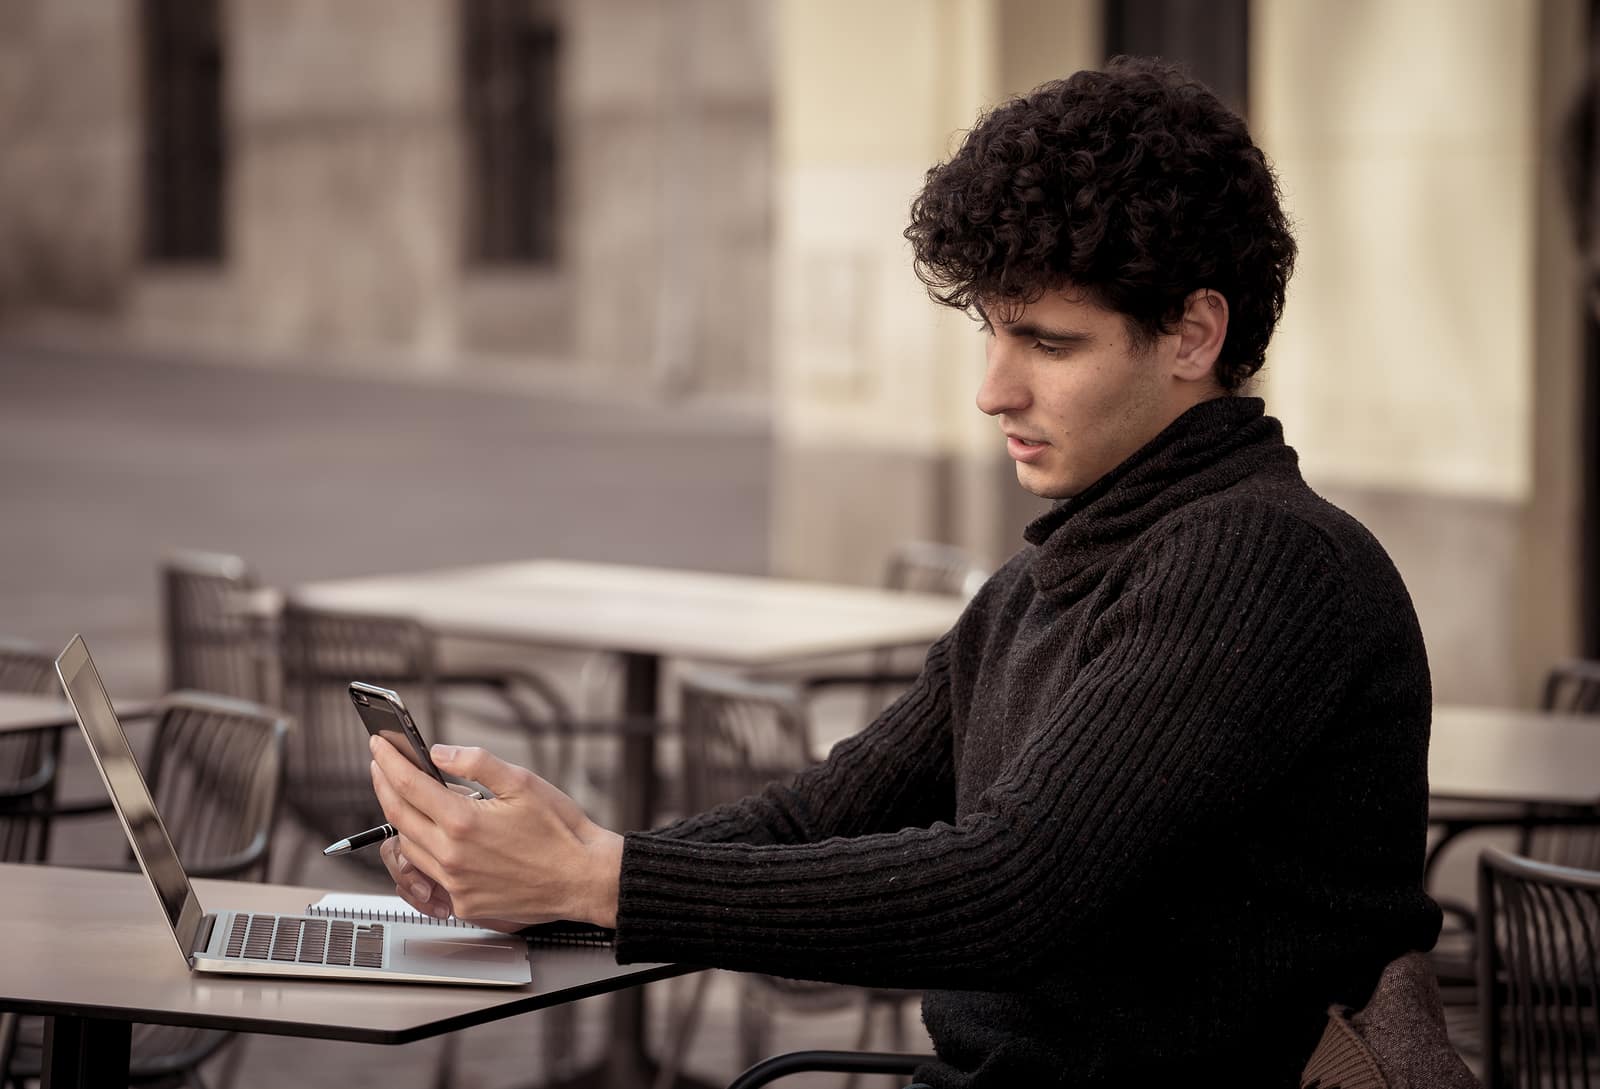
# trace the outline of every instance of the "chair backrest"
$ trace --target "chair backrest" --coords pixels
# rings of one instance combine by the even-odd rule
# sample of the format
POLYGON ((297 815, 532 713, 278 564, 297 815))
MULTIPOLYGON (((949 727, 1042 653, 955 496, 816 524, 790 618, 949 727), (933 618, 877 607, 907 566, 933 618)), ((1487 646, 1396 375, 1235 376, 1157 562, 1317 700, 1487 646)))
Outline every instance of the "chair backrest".
POLYGON ((988 575, 965 551, 956 546, 937 542, 914 540, 900 543, 891 553, 885 568, 884 587, 892 590, 940 594, 970 598, 982 584, 988 575))
POLYGON ((147 784, 189 875, 264 879, 267 873, 271 841, 283 779, 284 756, 290 721, 282 712, 256 704, 200 692, 171 693, 159 708, 147 784))
MULTIPOLYGON (((1593 870, 1600 869, 1600 825, 1535 826, 1523 830, 1518 839, 1517 852, 1527 857, 1559 865, 1593 870)), ((1572 660, 1555 665, 1547 674, 1543 696, 1543 708, 1549 712, 1600 716, 1600 660, 1572 660)))
POLYGON ((399 691, 426 738, 437 740, 430 727, 439 721, 432 634, 416 622, 401 618, 331 612, 307 608, 292 600, 286 602, 280 621, 280 654, 284 706, 298 726, 289 739, 285 799, 303 824, 333 840, 382 822, 382 814, 370 785, 368 738, 348 697, 349 682, 359 680, 399 691))
POLYGON ((1480 856, 1478 920, 1479 944, 1478 983, 1486 1085, 1527 1089, 1566 1089, 1600 1086, 1600 873, 1551 865, 1489 848, 1480 856))
MULTIPOLYGON (((883 581, 884 588, 895 591, 936 594, 971 599, 989 575, 962 549, 951 544, 911 539, 896 545, 886 562, 883 581)), ((873 651, 868 670, 878 676, 914 675, 921 667, 926 648, 883 647, 873 651)), ((864 722, 869 722, 904 688, 904 684, 885 680, 868 682, 862 688, 865 711, 864 722)))
POLYGON ((54 667, 54 655, 35 645, 17 640, 0 639, 0 692, 27 694, 60 694, 54 667))
POLYGON ((1543 696, 1543 706, 1545 710, 1569 713, 1600 715, 1600 660, 1573 660, 1558 664, 1547 674, 1543 696))
POLYGON ((198 552, 178 552, 165 559, 160 569, 163 629, 167 661, 167 690, 200 690, 252 700, 268 699, 264 642, 258 621, 241 607, 241 602, 259 583, 245 560, 233 555, 198 552))
MULTIPOLYGON (((29 814, 32 809, 50 801, 59 760, 60 730, 50 729, 0 734, 0 861, 42 861, 48 842, 47 817, 29 814)), ((0 639, 0 692, 35 694, 59 692, 53 666, 53 654, 27 643, 0 639)))
POLYGON ((723 672, 697 671, 681 677, 684 802, 689 812, 696 812, 758 792, 766 783, 787 778, 810 762, 807 718, 798 694, 791 686, 750 680, 723 672))

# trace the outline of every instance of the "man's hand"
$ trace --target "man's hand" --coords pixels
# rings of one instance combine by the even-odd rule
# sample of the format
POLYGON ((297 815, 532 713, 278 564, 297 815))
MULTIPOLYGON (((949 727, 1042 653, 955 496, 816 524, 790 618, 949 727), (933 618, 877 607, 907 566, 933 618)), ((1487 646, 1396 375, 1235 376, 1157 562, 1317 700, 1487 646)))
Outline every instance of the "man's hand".
POLYGON ((483 784, 495 797, 476 800, 448 790, 416 768, 381 738, 372 738, 372 780, 381 807, 399 834, 380 848, 399 895, 419 911, 436 916, 450 915, 505 930, 555 919, 568 919, 615 926, 622 845, 621 837, 594 824, 569 797, 532 772, 500 760, 482 749, 435 745, 430 753, 442 771, 483 784))

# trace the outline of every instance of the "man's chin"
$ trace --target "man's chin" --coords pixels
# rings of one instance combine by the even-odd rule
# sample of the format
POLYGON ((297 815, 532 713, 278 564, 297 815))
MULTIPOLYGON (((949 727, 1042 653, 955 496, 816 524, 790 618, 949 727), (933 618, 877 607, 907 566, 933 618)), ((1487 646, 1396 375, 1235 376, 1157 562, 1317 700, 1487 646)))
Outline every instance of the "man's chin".
POLYGON ((1016 473, 1019 484, 1023 489, 1040 498, 1054 500, 1069 498, 1079 490, 1062 481, 1051 477, 1032 466, 1021 463, 1016 463, 1016 473))

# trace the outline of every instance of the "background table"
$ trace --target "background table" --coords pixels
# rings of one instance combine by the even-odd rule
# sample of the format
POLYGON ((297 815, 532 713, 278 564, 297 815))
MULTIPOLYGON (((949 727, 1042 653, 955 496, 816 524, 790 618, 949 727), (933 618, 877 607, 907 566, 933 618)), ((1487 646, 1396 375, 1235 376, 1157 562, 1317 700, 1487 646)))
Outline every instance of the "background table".
POLYGON ((1429 756, 1429 794, 1435 798, 1588 807, 1600 805, 1600 717, 1498 708, 1438 706, 1434 710, 1429 756))
MULTIPOLYGON (((623 656, 624 715, 634 721, 657 720, 661 662, 670 657, 749 666, 934 641, 953 625, 965 603, 950 597, 788 580, 643 567, 559 561, 533 561, 314 583, 293 588, 292 599, 313 608, 409 617, 444 635, 607 651, 623 656)), ((603 1067, 581 1083, 631 1088, 651 1085, 654 1071, 644 1049, 645 1009, 642 991, 620 995, 614 1007, 614 1042, 603 1067)), ((655 742, 652 734, 633 732, 622 740, 620 831, 648 828, 655 810, 655 742)))
MULTIPOLYGON (((76 725, 76 720, 71 707, 62 696, 6 693, 0 691, 0 733, 16 732, 40 729, 60 729, 76 725)), ((150 701, 137 700, 116 700, 113 705, 120 719, 139 718, 147 713, 153 705, 150 701)))
MULTIPOLYGON (((517 988, 284 980, 191 973, 162 917, 155 897, 143 875, 0 863, 0 917, 6 928, 5 955, 0 958, 0 1010, 47 1015, 55 1020, 44 1086, 126 1086, 130 1026, 133 1022, 187 1025, 238 1031, 372 1043, 399 1044, 676 975, 692 969, 658 964, 619 966, 608 948, 534 946, 532 985, 517 988)), ((195 890, 206 907, 299 913, 325 890, 198 879, 195 890)))

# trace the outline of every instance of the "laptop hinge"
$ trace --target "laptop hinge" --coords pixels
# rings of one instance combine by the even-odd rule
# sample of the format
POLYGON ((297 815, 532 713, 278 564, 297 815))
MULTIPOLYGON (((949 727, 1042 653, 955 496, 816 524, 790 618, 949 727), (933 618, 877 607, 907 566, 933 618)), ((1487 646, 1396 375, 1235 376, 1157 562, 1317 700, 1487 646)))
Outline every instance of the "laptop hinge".
POLYGON ((209 944, 218 916, 207 912, 202 917, 191 952, 197 954, 205 952, 209 944))

